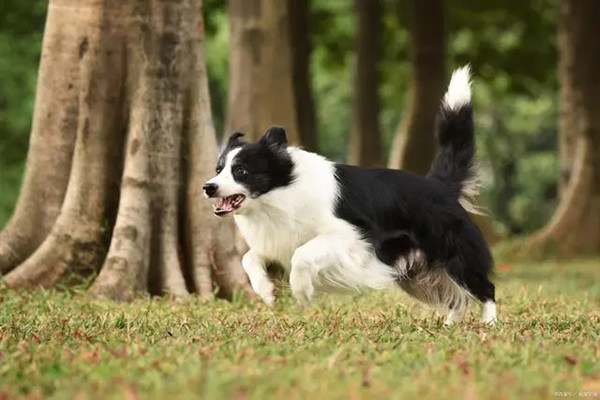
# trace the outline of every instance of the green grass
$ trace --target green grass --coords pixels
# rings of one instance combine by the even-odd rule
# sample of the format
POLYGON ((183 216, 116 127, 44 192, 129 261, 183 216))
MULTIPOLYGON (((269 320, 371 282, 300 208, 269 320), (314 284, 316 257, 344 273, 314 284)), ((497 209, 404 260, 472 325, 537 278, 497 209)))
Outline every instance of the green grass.
POLYGON ((63 292, 52 291, 16 292, 0 288, 0 398, 169 398, 299 399, 408 398, 431 399, 464 398, 518 399, 555 398, 555 392, 594 392, 600 397, 600 263, 595 260, 577 263, 500 266, 497 280, 500 323, 493 328, 478 324, 475 308, 468 321, 452 328, 442 327, 442 317, 396 293, 371 293, 360 296, 324 297, 305 310, 295 306, 286 290, 274 310, 248 300, 201 302, 194 298, 178 301, 167 299, 141 300, 129 305, 92 300, 77 291, 63 292))

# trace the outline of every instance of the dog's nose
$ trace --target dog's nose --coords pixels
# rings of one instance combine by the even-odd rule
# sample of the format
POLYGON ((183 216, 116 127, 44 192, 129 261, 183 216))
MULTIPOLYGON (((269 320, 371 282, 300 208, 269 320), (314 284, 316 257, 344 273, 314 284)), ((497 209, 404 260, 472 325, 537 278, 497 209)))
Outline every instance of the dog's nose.
POLYGON ((216 193, 218 189, 218 185, 213 183, 208 183, 203 186, 203 189, 205 193, 208 197, 213 197, 216 193))

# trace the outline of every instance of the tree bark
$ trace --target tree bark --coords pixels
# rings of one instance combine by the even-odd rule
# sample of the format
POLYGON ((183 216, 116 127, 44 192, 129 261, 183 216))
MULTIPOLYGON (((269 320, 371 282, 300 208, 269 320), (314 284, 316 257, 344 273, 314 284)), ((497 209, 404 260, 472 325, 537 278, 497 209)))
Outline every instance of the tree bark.
POLYGON ((572 173, 558 207, 548 224, 541 230, 532 236, 525 247, 526 254, 545 255, 551 252, 559 256, 569 256, 600 252, 600 116, 597 111, 600 107, 600 82, 597 78, 597 74, 600 69, 600 28, 597 23, 597 17, 600 13, 600 3, 593 0, 562 0, 560 10, 560 32, 559 49, 561 60, 559 72, 563 101, 568 93, 569 100, 566 109, 572 107, 573 114, 561 113, 561 117, 569 121, 561 121, 560 128, 573 130, 572 136, 575 140, 572 173))
MULTIPOLYGON (((200 0, 169 1, 165 0, 108 1, 52 0, 49 6, 48 31, 53 33, 54 23, 73 28, 61 32, 55 39, 61 46, 48 48, 45 41, 44 53, 49 55, 69 49, 77 54, 79 67, 70 78, 79 86, 67 89, 75 91, 76 136, 71 171, 62 208, 51 231, 37 251, 5 277, 6 283, 14 287, 52 286, 66 276, 87 274, 91 271, 100 271, 90 289, 95 295, 126 301, 142 293, 182 295, 195 291, 208 298, 220 287, 222 295, 249 288, 237 255, 220 232, 232 228, 231 223, 217 225, 206 201, 200 197, 200 188, 214 166, 216 147, 210 112, 206 73, 202 51, 203 30, 200 0), (216 279, 225 275, 230 279, 216 279)), ((66 72, 58 66, 48 66, 48 74, 39 78, 50 80, 66 72)), ((55 113, 64 105, 54 101, 40 105, 55 113)), ((46 159, 29 159, 29 163, 46 159)))
POLYGON ((410 99, 408 109, 400 124, 394 139, 388 164, 390 168, 400 168, 424 175, 428 170, 436 152, 435 135, 435 123, 445 85, 445 59, 444 4, 443 0, 435 0, 427 1, 411 0, 413 18, 410 32, 411 58, 413 74, 410 86, 410 99))
POLYGON ((310 74, 310 65, 312 49, 312 42, 310 32, 309 8, 312 1, 308 0, 299 1, 297 0, 288 0, 290 31, 290 36, 292 52, 292 78, 293 82, 299 135, 300 141, 305 149, 312 151, 318 151, 318 139, 316 123, 315 111, 310 74))
MULTIPOLYGON (((558 76, 561 77, 560 98, 559 133, 558 131, 559 144, 558 142, 559 154, 560 176, 558 188, 560 198, 563 198, 572 174, 577 139, 576 130, 577 119, 574 95, 572 91, 573 84, 567 83, 568 79, 574 74, 573 68, 575 68, 573 57, 560 57, 558 65, 558 76)), ((558 26, 558 42, 559 48, 566 48, 570 46, 568 33, 566 24, 560 20, 558 26)))
POLYGON ((79 62, 81 66, 78 99, 77 131, 73 161, 69 182, 62 209, 53 228, 41 246, 23 263, 4 278, 10 286, 52 286, 69 269, 95 269, 105 249, 107 231, 102 223, 110 217, 110 211, 114 209, 115 185, 119 172, 120 149, 117 145, 121 131, 122 117, 119 105, 122 101, 123 53, 118 47, 113 48, 118 38, 108 37, 111 33, 103 30, 107 15, 90 7, 81 7, 78 12, 65 6, 66 2, 53 2, 50 12, 61 13, 68 19, 61 22, 73 24, 72 18, 76 17, 80 26, 76 39, 79 43, 79 62))
POLYGON ((380 80, 378 67, 380 52, 381 22, 381 4, 379 0, 355 0, 354 5, 357 18, 356 51, 356 69, 354 81, 353 121, 350 135, 349 152, 348 157, 350 163, 363 166, 381 166, 383 162, 381 136, 379 121, 380 102, 378 93, 380 80))
POLYGON ((286 127, 291 142, 299 144, 299 132, 295 105, 291 48, 288 5, 288 1, 254 0, 229 0, 230 39, 230 83, 226 127, 226 131, 244 131, 250 138, 257 139, 270 125, 280 125, 286 127))
POLYGON ((8 272, 31 255, 45 239, 52 228, 61 208, 68 182, 77 128, 79 80, 80 70, 79 61, 80 43, 75 40, 67 43, 61 39, 65 36, 79 36, 78 28, 71 24, 63 23, 69 12, 57 13, 55 9, 49 8, 39 74, 35 107, 24 181, 15 212, 6 227, 0 234, 0 274, 8 272))

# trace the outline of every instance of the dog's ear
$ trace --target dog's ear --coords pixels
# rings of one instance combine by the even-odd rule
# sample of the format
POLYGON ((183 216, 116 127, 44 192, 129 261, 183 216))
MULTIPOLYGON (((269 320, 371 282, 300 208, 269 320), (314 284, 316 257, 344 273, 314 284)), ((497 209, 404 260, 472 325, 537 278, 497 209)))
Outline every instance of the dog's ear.
POLYGON ((239 132, 235 131, 237 132, 232 133, 229 138, 227 142, 225 147, 230 149, 233 148, 241 146, 245 144, 245 143, 244 139, 243 141, 244 133, 239 132))
POLYGON ((266 130, 263 136, 260 140, 260 143, 277 148, 285 148, 287 145, 287 137, 285 129, 282 127, 277 126, 273 126, 266 130))

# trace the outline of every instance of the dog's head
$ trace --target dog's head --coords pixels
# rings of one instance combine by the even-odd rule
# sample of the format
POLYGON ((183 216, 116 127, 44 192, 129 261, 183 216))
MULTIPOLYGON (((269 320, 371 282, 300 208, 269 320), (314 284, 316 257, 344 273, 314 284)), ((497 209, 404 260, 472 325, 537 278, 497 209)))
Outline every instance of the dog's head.
POLYGON ((214 207, 215 215, 224 216, 250 206, 253 201, 275 189, 289 185, 293 180, 293 163, 287 148, 287 139, 285 129, 278 127, 270 127, 256 143, 249 143, 244 141, 242 133, 236 132, 230 136, 218 159, 216 169, 216 176, 208 181, 203 187, 205 195, 210 198, 217 198, 218 200, 214 207))

